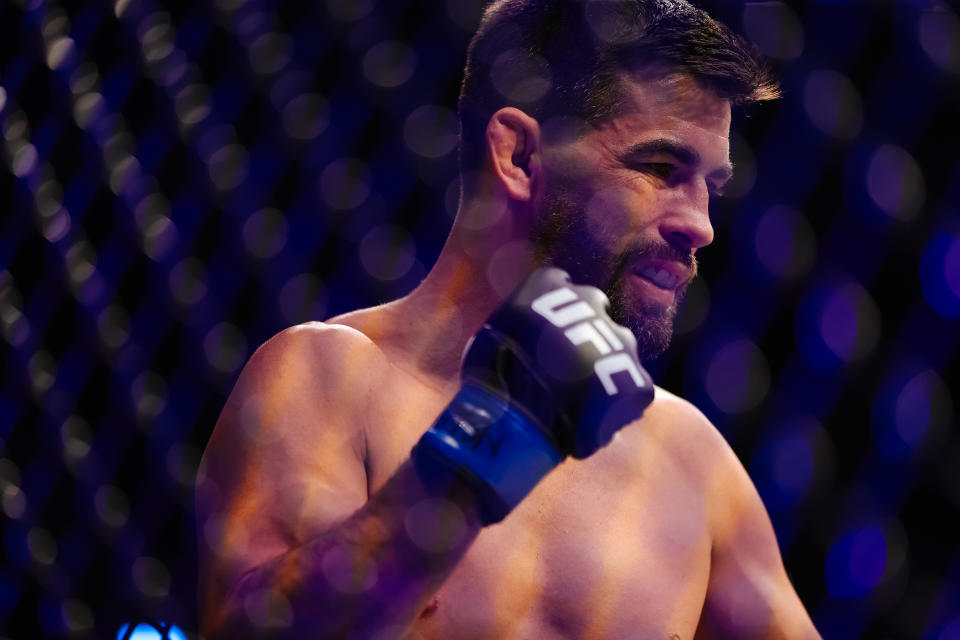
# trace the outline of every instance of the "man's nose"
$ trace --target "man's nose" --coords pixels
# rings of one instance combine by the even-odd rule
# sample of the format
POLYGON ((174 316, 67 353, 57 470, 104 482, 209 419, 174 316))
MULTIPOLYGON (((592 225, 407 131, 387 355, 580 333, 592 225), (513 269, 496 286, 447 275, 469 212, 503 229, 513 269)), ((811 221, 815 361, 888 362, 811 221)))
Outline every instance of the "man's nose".
POLYGON ((711 243, 714 237, 714 232, 709 215, 709 192, 705 182, 698 185, 687 184, 683 187, 678 187, 670 203, 661 220, 660 227, 661 236, 667 241, 676 246, 693 251, 711 243))

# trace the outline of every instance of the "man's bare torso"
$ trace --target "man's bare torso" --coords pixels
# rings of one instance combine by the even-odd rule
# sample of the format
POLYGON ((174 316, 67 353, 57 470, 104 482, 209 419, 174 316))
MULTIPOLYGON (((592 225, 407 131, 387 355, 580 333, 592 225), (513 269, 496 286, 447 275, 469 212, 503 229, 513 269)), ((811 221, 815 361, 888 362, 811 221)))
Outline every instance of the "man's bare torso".
POLYGON ((583 460, 567 459, 545 477, 503 522, 481 529, 470 523, 465 554, 442 571, 446 579, 423 593, 413 581, 363 615, 331 628, 326 622, 338 597, 348 607, 366 606, 361 596, 376 585, 376 569, 369 565, 405 527, 409 541, 417 542, 412 530, 435 520, 417 517, 419 503, 406 501, 393 479, 411 479, 410 449, 448 404, 458 388, 459 357, 469 328, 457 331, 456 311, 407 301, 285 330, 263 345, 248 362, 224 408, 197 473, 201 600, 206 628, 230 638, 233 630, 295 629, 292 622, 330 631, 369 624, 376 640, 392 638, 579 638, 727 638, 804 639, 819 638, 785 573, 768 516, 746 472, 720 434, 694 406, 660 389, 641 419, 624 427, 609 445, 583 460), (374 570, 359 584, 348 576, 374 570), (387 604, 400 608, 390 613, 379 610, 387 604), (391 615, 405 626, 391 626, 391 615))
MULTIPOLYGON (((659 389, 656 400, 641 419, 622 430, 609 446, 585 460, 568 459, 546 477, 506 520, 482 531, 464 558, 415 621, 410 637, 435 638, 693 638, 709 582, 711 552, 709 490, 723 474, 718 435, 691 405, 659 389)), ((437 386, 395 340, 374 309, 338 321, 371 336, 386 356, 384 370, 369 373, 381 381, 373 410, 381 419, 368 420, 366 439, 369 494, 377 492, 408 457, 413 445, 453 396, 456 385, 437 386)))

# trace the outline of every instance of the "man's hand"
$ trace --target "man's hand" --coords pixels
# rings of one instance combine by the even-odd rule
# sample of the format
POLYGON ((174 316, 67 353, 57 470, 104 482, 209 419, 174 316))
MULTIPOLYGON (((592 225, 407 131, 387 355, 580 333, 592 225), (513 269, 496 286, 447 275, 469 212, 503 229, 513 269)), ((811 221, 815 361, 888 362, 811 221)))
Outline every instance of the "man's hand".
POLYGON ((627 329, 613 322, 607 313, 609 303, 605 295, 595 287, 573 285, 565 271, 546 267, 535 272, 490 318, 465 351, 461 391, 414 448, 412 456, 419 471, 442 487, 456 478, 466 482, 476 492, 485 523, 500 522, 567 454, 583 459, 609 442, 617 430, 639 417, 654 398, 653 382, 638 360, 635 339, 627 329))

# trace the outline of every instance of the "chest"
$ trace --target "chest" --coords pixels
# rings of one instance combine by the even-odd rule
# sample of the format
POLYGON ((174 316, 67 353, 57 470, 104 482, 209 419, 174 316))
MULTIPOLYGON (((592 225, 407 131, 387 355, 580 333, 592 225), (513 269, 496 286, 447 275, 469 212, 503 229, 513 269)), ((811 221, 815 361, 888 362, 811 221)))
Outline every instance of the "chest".
MULTIPOLYGON (((698 621, 709 575, 709 541, 703 521, 703 509, 696 498, 673 489, 669 494, 655 495, 656 488, 597 482, 598 465, 568 460, 541 484, 505 521, 482 532, 464 559, 436 595, 436 599, 417 622, 417 630, 426 638, 649 638, 692 637, 698 621)), ((595 461, 610 464, 614 455, 595 461)))
MULTIPOLYGON (((698 621, 709 576, 710 545, 702 494, 656 439, 645 434, 643 421, 627 426, 610 445, 585 460, 568 459, 544 479, 502 523, 485 529, 413 625, 421 638, 672 638, 692 638, 698 621)), ((447 403, 444 397, 406 393, 405 409, 389 412, 400 419, 389 437, 379 438, 370 475, 374 491, 406 457, 418 437, 447 403)))

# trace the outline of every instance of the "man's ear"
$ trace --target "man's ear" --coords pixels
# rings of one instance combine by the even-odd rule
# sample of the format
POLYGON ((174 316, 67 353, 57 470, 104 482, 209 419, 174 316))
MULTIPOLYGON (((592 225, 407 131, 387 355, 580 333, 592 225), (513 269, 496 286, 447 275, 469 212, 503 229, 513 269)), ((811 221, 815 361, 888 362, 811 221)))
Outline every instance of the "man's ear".
POLYGON ((539 181, 542 167, 541 134, 538 121, 519 109, 512 107, 505 107, 494 113, 489 120, 486 132, 487 151, 491 160, 494 175, 513 200, 529 201, 533 196, 535 182, 539 181))

